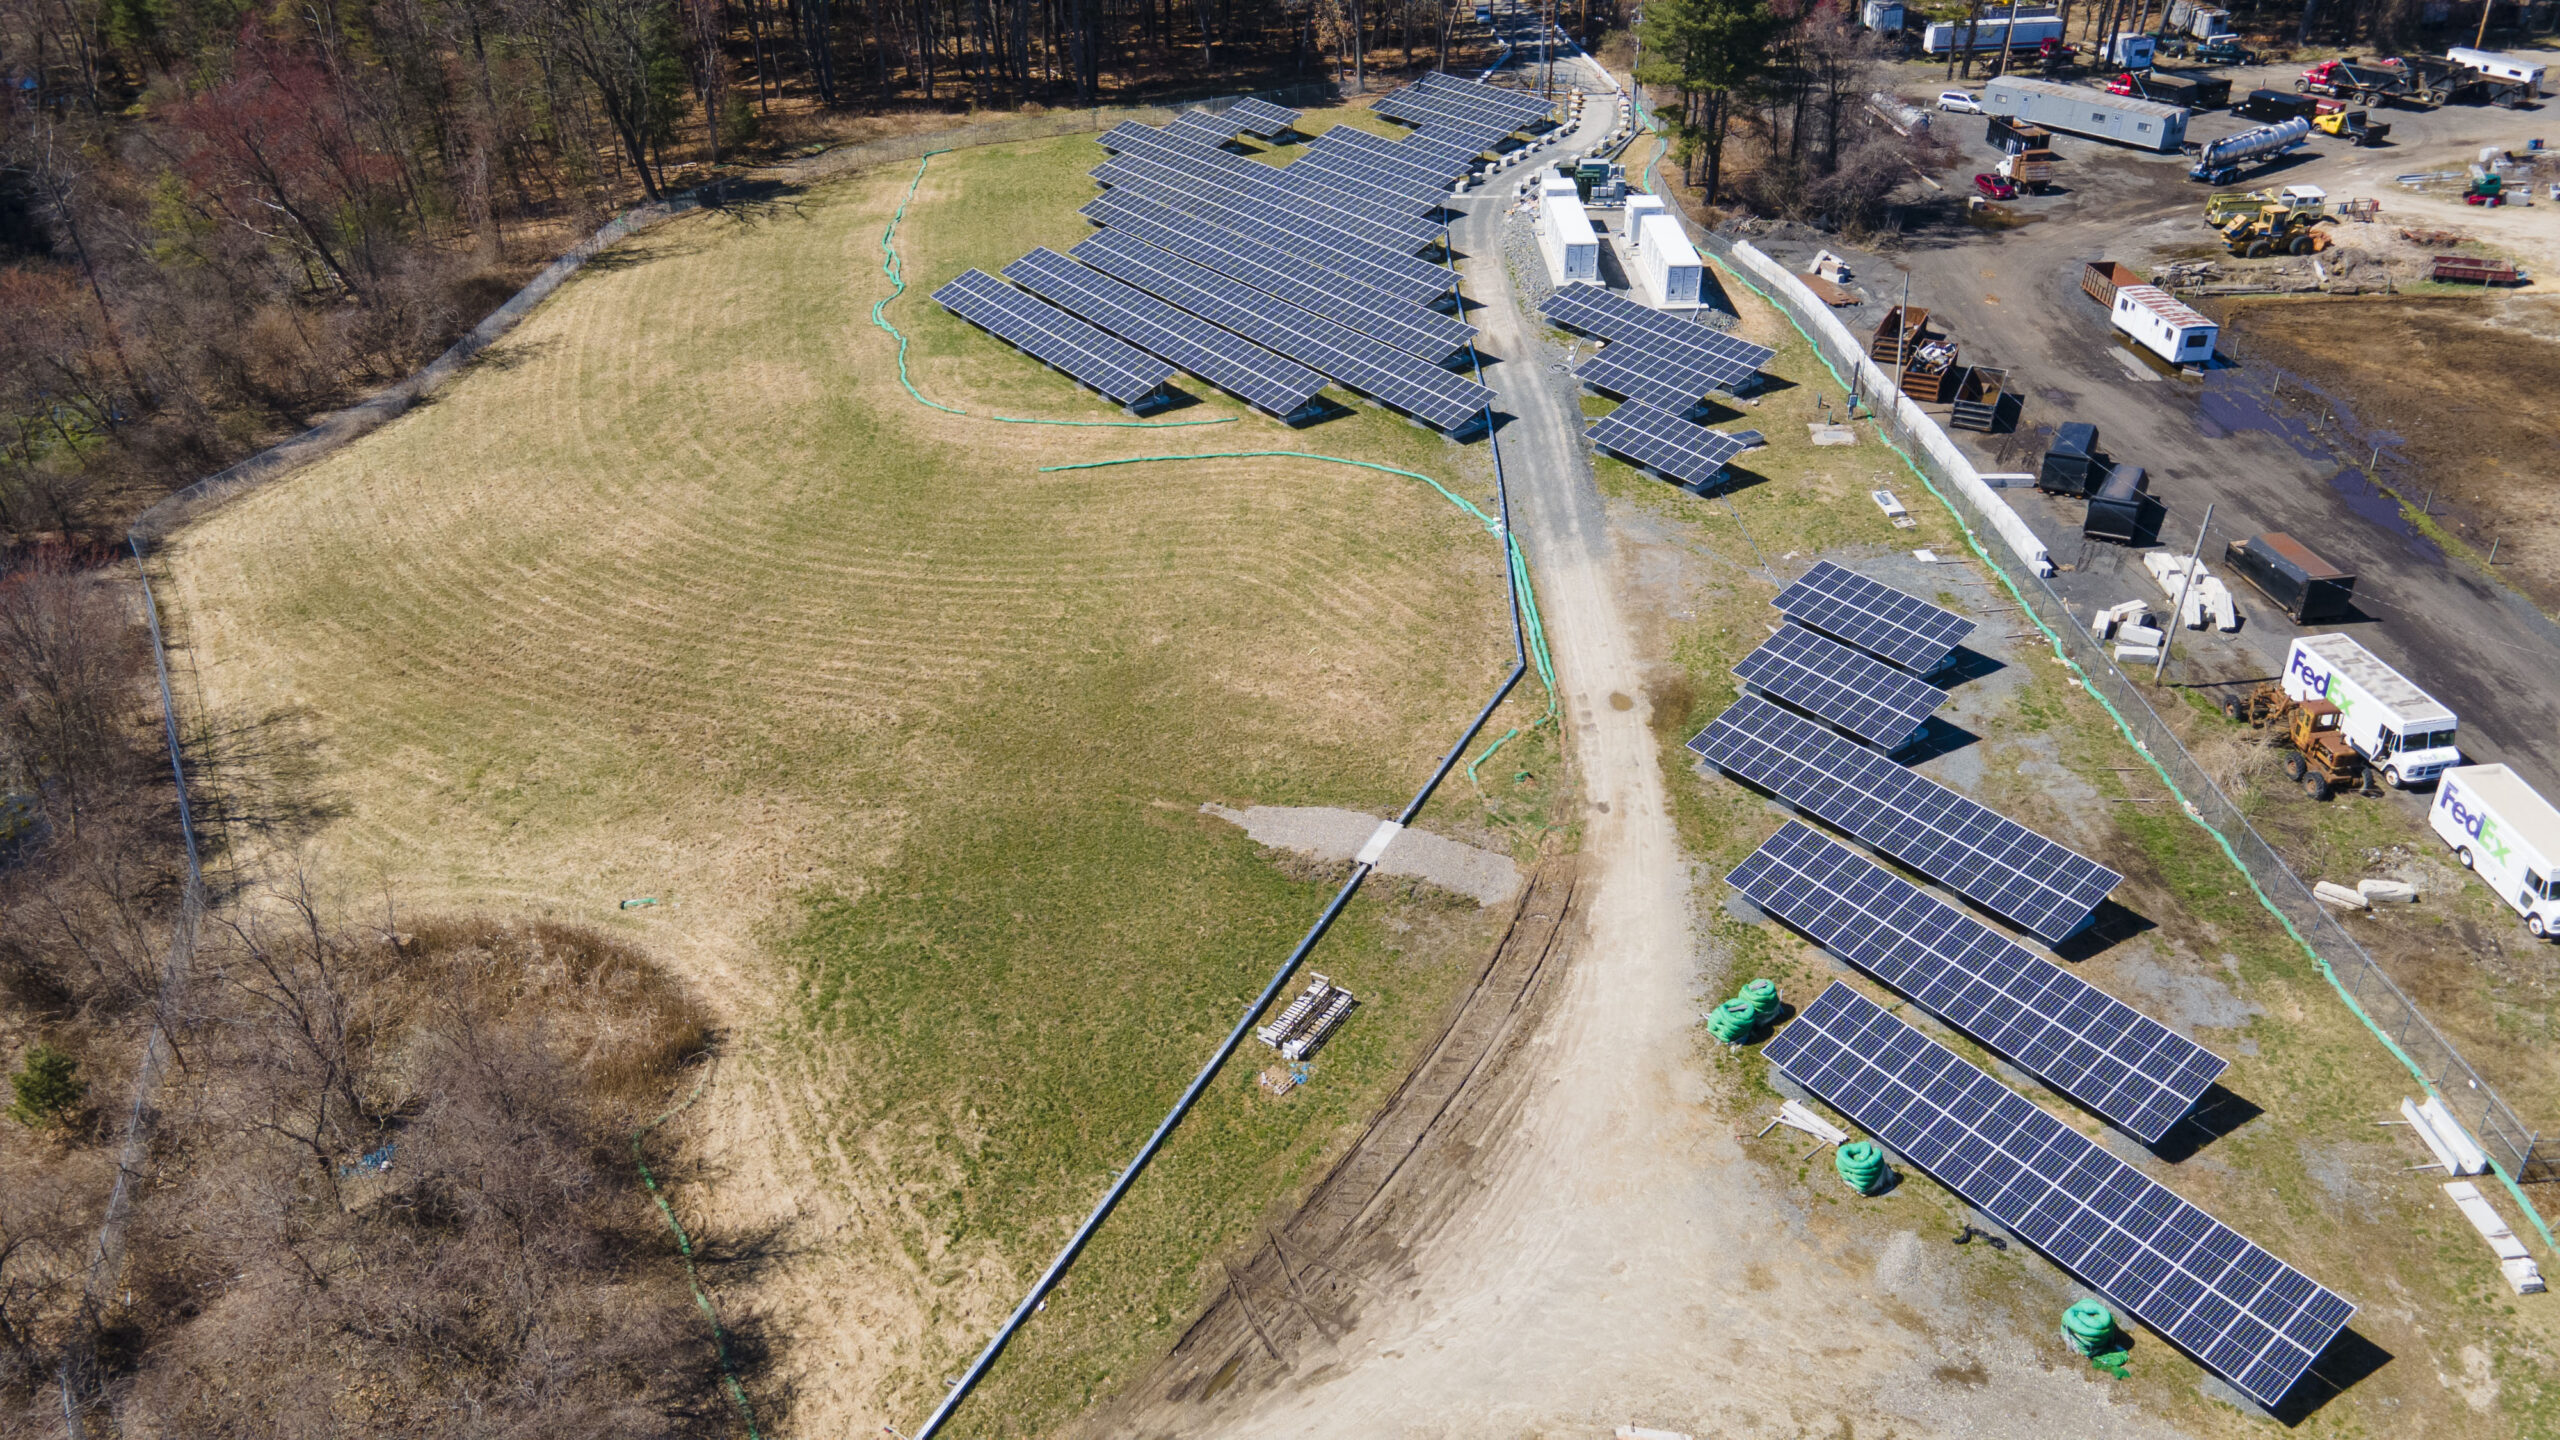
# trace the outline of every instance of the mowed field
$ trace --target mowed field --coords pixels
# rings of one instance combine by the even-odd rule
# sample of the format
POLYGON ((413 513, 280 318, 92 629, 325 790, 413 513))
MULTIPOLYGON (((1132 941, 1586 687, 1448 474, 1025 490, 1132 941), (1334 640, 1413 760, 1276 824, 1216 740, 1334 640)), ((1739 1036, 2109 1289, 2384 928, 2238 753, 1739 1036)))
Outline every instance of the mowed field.
MULTIPOLYGON (((1482 528, 1422 483, 1349 467, 1256 458, 1040 473, 1042 464, 1219 450, 1307 449, 1423 470, 1479 500, 1492 490, 1487 459, 1374 409, 1295 433, 1211 393, 1163 418, 1233 423, 1153 430, 998 423, 991 414, 1114 423, 1122 413, 930 304, 928 292, 957 272, 1079 239, 1098 146, 1074 138, 934 156, 897 235, 912 289, 894 305, 916 385, 965 418, 910 401, 869 306, 887 292, 878 240, 915 172, 869 171, 741 216, 693 215, 626 244, 581 275, 430 406, 178 535, 158 561, 200 722, 241 759, 209 779, 270 822, 238 839, 270 863, 296 855, 355 905, 552 915, 612 926, 668 961, 728 1022, 714 1085, 669 1135, 679 1208, 709 1249, 713 1285, 744 1335, 762 1418, 808 1434, 911 1426, 1096 1196, 1329 894, 1332 882, 1272 862, 1201 802, 1400 806, 1510 664, 1498 550, 1482 528)), ((1390 1086, 1488 946, 1496 920, 1469 904, 1380 886, 1353 908, 1314 962, 1365 1002, 1299 1095, 1272 1103, 1238 1064, 1015 1351, 961 1433, 1030 1433, 1080 1406, 1187 1318, 1217 1252, 1293 1191, 1390 1086)), ((1490 814, 1459 778, 1423 821, 1473 830, 1490 814)), ((1531 681, 1488 733, 1536 718, 1547 700, 1531 681)))

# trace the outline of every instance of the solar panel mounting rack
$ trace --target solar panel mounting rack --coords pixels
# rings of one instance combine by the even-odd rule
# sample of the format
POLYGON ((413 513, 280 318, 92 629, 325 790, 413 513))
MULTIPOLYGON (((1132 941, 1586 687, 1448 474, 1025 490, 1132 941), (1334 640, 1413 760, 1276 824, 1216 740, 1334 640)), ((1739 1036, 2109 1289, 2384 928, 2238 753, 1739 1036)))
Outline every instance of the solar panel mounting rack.
POLYGON ((1169 376, 1169 366, 1078 319, 1006 285, 981 270, 971 268, 935 292, 933 298, 951 312, 1001 338, 1124 406, 1134 406, 1160 392, 1169 376))
POLYGON ((1744 695, 1687 743, 1689 750, 1728 774, 1749 782, 1941 883, 2048 943, 2059 943, 2080 928, 2123 877, 2113 871, 1888 758, 1757 696, 1744 695))
POLYGON ((2226 1061, 1974 918, 1800 822, 1789 821, 1726 878, 1751 903, 1889 986, 2147 1144, 2157 1144, 2194 1106, 2227 1067, 2226 1061))
POLYGON ((1912 672, 1925 675, 1943 665, 1952 652, 1976 628, 1974 622, 1825 559, 1778 593, 1771 603, 1789 619, 1856 646, 1912 672))
POLYGON ((1890 753, 1911 740, 1947 696, 1940 688, 1803 627, 1788 624, 1731 668, 1751 689, 1802 710, 1890 753))
POLYGON ((2347 1324, 2355 1307, 1843 984, 1835 981, 1763 1047, 1770 1064, 1921 1169, 2264 1406, 2277 1407, 2347 1324))
POLYGON ((1743 442, 1690 420, 1677 412, 1632 400, 1603 417, 1585 433, 1595 445, 1633 463, 1650 468, 1692 488, 1708 486, 1721 474, 1730 460, 1748 447, 1743 442))

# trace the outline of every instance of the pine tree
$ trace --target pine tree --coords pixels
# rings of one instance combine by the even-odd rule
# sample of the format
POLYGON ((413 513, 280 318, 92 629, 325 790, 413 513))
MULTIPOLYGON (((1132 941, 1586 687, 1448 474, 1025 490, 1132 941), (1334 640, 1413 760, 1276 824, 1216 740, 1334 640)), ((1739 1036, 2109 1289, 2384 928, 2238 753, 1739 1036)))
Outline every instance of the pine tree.
POLYGON ((28 1050, 22 1069, 10 1077, 15 1099, 9 1113, 21 1123, 34 1129, 62 1120, 78 1106, 85 1094, 85 1082, 77 1078, 78 1063, 70 1054, 50 1045, 39 1042, 28 1050))

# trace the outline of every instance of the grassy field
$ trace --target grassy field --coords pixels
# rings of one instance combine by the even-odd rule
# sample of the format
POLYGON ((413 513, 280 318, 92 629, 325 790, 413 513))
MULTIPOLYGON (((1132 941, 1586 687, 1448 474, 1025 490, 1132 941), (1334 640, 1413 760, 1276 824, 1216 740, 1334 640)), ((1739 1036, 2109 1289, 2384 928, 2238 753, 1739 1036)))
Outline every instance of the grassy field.
MULTIPOLYGON (((1141 430, 996 423, 991 414, 1114 423, 1121 413, 931 305, 925 294, 958 271, 1078 239, 1098 147, 1078 137, 933 157, 898 234, 911 289, 890 313, 911 335, 914 383, 967 418, 921 408, 898 385, 895 343, 867 320, 884 281, 878 239, 915 172, 867 172, 744 214, 691 216, 630 243, 589 269, 430 407, 197 525, 165 555, 171 605, 206 720, 245 760, 219 777, 269 821, 247 844, 301 854, 359 899, 383 886, 412 909, 525 911, 605 923, 664 957, 718 1009, 731 1032, 718 1084, 686 1121, 678 1197, 763 1365, 749 1390, 800 1433, 911 1425, 1092 1200, 1325 899, 1332 882, 1270 861, 1202 802, 1399 806, 1510 664, 1497 551, 1482 529, 1421 483, 1350 468, 1264 458, 1039 473, 1056 462, 1221 450, 1308 449, 1424 470, 1477 497, 1491 490, 1485 460, 1375 409, 1294 433, 1211 393, 1162 419, 1232 419, 1216 426, 1141 430)), ((975 1408, 966 1433, 1031 1433, 1074 1409, 1187 1317, 1215 1253, 1290 1192, 1393 1081, 1488 942, 1490 917, 1430 895, 1377 886, 1315 961, 1366 1002, 1302 1093, 1274 1104, 1231 1071, 975 1408)), ((1541 828, 1507 751, 1496 814, 1459 780, 1423 822, 1533 844, 1541 828)), ((1534 719, 1546 699, 1532 684, 1497 725, 1534 719)))
MULTIPOLYGON (((1803 385, 1769 395, 1748 420, 1773 439, 1730 493, 1704 500, 1603 462, 1599 479, 1624 516, 1686 553, 1679 594, 1698 599, 1694 612, 1669 616, 1666 644, 1678 665, 1657 690, 1655 710, 1684 838, 1702 863, 1701 911, 1732 968, 1711 986, 1721 996, 1752 975, 1770 975, 1801 1006, 1840 972, 1775 924, 1746 924, 1725 913, 1723 875, 1782 822, 1769 802, 1724 780, 1695 778, 1682 743, 1734 697, 1730 665, 1766 635, 1769 560, 1791 577, 1819 554, 1849 561, 1979 619, 1971 645, 2001 665, 1955 690, 1946 713, 1979 738, 1925 766, 1938 778, 2126 873, 2114 898, 2152 927, 2073 965, 2080 975, 2145 1009, 2183 1023, 2233 1065, 2223 1079, 2246 1121, 2177 1165, 2145 1164, 2151 1174, 2362 1306, 2340 1364, 2360 1358, 2371 1372, 2301 1422, 2294 1433, 2323 1436, 2539 1436, 2560 1433, 2560 1393, 2547 1378, 2560 1334, 2548 1308, 2508 1292, 2486 1247, 2446 1200, 2406 1130, 2379 1126, 2416 1087, 2161 790, 2106 718, 1992 586, 1948 516, 1865 426, 1856 447, 1814 448, 1806 430, 1829 380, 1797 334, 1744 291, 1744 332, 1782 348, 1773 370, 1803 385), (1921 524, 1895 532, 1861 491, 1893 487, 1921 524), (1969 563, 1916 566, 1906 556, 1920 545, 1969 563)), ((1763 1151, 1809 1213, 1809 1242, 1822 1251, 1877 1247, 1897 1229, 1951 1235, 1965 1212, 1947 1192, 1926 1180, 1858 1201, 1821 1164, 1771 1140, 1763 1151)), ((1966 1252, 1975 1303, 2022 1335, 2047 1336, 2077 1287, 2050 1263, 2017 1248, 1966 1252)), ((2210 1397, 2193 1365, 2140 1336, 2125 1397, 2199 1434, 2257 1434, 2265 1423, 2210 1397)), ((1700 1034, 1707 1065, 1736 1116, 1756 1129, 1775 1101, 1757 1054, 1713 1045, 1700 1034)), ((2031 1096, 2044 1089, 1906 1005, 1901 1013, 2031 1096)), ((2551 1257, 2494 1181, 2483 1188, 2549 1267, 2551 1257)), ((2081 1112, 2050 1107, 2123 1155, 2137 1153, 2081 1112)), ((1850 983, 1899 1006, 1891 994, 1855 976, 1850 983)))

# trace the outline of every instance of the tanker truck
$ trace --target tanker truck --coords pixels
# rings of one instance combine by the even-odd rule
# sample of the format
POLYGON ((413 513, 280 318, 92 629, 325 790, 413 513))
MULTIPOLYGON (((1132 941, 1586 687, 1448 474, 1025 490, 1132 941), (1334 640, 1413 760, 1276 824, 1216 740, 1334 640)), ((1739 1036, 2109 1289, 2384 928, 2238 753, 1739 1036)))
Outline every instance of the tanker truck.
POLYGON ((2313 126, 2308 118, 2295 118, 2276 124, 2256 127, 2206 145, 2188 173, 2190 178, 2218 186, 2232 183, 2246 167, 2263 164, 2302 146, 2313 126))

